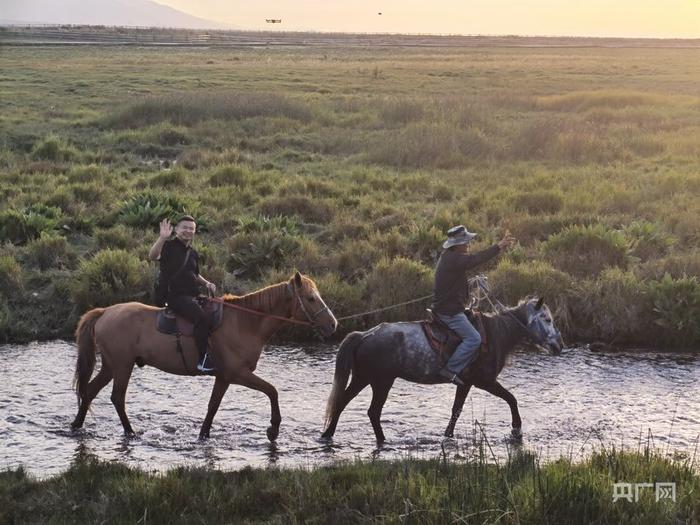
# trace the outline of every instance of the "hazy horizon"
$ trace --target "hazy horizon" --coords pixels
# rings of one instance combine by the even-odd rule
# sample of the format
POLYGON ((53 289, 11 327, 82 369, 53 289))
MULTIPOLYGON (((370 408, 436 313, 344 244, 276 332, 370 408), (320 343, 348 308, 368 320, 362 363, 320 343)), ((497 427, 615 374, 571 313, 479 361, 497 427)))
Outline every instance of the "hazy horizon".
POLYGON ((429 3, 413 0, 391 0, 379 2, 364 0, 328 3, 313 0, 279 1, 261 0, 255 4, 225 0, 157 0, 160 4, 175 8, 191 15, 249 30, 261 30, 380 33, 462 34, 545 36, 655 38, 700 38, 700 2, 693 0, 670 0, 663 4, 653 1, 618 0, 613 6, 602 0, 591 0, 587 3, 573 5, 560 0, 476 0, 468 4, 454 0, 435 0, 429 3), (282 19, 281 24, 268 24, 265 19, 282 19))

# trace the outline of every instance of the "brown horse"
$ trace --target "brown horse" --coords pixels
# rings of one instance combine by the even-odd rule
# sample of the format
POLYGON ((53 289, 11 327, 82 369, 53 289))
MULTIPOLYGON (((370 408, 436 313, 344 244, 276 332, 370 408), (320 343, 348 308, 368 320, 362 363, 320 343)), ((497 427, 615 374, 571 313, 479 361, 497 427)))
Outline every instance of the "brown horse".
MULTIPOLYGON (((266 393, 271 403, 271 424, 266 433, 271 442, 277 438, 281 419, 277 389, 253 373, 265 344, 282 325, 292 322, 310 325, 320 330, 323 335, 331 335, 337 327, 336 319, 321 297, 314 282, 298 272, 289 280, 240 297, 228 295, 219 300, 224 303, 222 324, 210 337, 211 354, 216 364, 215 381, 208 408, 200 433, 200 438, 208 438, 213 418, 229 385, 233 383, 266 393)), ((83 315, 76 330, 78 353, 75 377, 75 383, 79 404, 78 414, 72 424, 74 430, 82 426, 91 402, 103 387, 113 380, 111 399, 119 416, 126 434, 134 434, 125 410, 125 395, 134 364, 153 366, 166 372, 181 375, 201 375, 196 369, 198 354, 193 338, 182 338, 182 353, 178 352, 175 337, 156 331, 156 318, 159 308, 133 302, 92 309, 83 315), (102 357, 101 369, 90 382, 98 349, 102 357)))

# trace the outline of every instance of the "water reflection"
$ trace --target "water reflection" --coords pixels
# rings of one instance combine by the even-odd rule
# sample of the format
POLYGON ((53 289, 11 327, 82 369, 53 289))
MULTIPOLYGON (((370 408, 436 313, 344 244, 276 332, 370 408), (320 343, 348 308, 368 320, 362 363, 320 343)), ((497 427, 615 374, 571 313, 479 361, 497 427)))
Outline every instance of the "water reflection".
POLYGON ((76 411, 75 393, 70 389, 76 351, 69 343, 52 343, 0 347, 0 367, 5 371, 0 392, 0 469, 23 465, 34 474, 47 475, 66 469, 73 460, 96 457, 153 471, 184 465, 226 469, 248 466, 311 466, 339 460, 399 458, 408 455, 427 457, 484 458, 501 462, 519 448, 536 451, 545 457, 583 457, 595 447, 616 445, 632 448, 654 445, 671 454, 692 454, 700 437, 700 420, 696 400, 700 395, 700 361, 696 356, 680 354, 595 353, 584 349, 568 349, 556 358, 538 351, 518 351, 501 375, 501 382, 517 397, 524 424, 522 442, 512 437, 508 404, 480 390, 472 389, 455 432, 455 440, 441 436, 450 415, 455 388, 448 385, 427 387, 397 380, 381 417, 387 441, 378 448, 366 413, 372 393, 368 387, 344 411, 333 441, 321 440, 326 399, 333 379, 335 346, 270 347, 259 362, 258 373, 277 386, 283 418, 278 441, 270 445, 265 434, 269 418, 269 402, 263 394, 231 385, 211 428, 211 440, 198 441, 198 435, 213 383, 210 378, 180 378, 152 369, 135 369, 127 397, 127 410, 138 436, 124 437, 119 419, 109 399, 109 386, 96 398, 83 430, 73 431, 69 428, 76 411))

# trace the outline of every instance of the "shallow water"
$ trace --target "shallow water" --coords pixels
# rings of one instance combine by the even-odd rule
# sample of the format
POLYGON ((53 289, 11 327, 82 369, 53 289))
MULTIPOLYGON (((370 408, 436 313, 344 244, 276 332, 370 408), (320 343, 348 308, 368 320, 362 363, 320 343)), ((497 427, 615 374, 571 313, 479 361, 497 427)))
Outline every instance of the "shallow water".
MULTIPOLYGON (((397 380, 381 415, 387 442, 378 451, 367 415, 371 392, 368 387, 345 409, 332 444, 319 442, 326 399, 331 387, 336 346, 271 347, 262 355, 257 372, 278 387, 283 420, 279 440, 272 446, 264 435, 269 419, 269 402, 264 395, 232 384, 213 423, 210 441, 197 441, 200 424, 205 413, 213 379, 173 377, 150 367, 134 370, 127 395, 127 410, 138 437, 125 438, 117 415, 109 399, 110 384, 98 396, 81 432, 69 430, 78 406, 71 386, 76 350, 72 344, 60 341, 18 346, 0 346, 0 469, 24 466, 29 472, 42 477, 65 470, 76 456, 90 454, 149 470, 160 470, 179 465, 194 465, 233 470, 245 466, 309 466, 353 458, 437 457, 443 450, 451 456, 467 456, 478 452, 477 442, 485 443, 488 457, 498 461, 509 453, 510 412, 506 403, 480 390, 471 391, 452 441, 441 438, 449 417, 455 388, 449 385, 423 386, 397 380)), ((517 351, 499 379, 517 397, 523 419, 524 446, 548 458, 585 455, 592 447, 620 445, 635 449, 648 443, 670 453, 694 454, 700 435, 700 357, 687 354, 628 353, 598 354, 583 348, 569 348, 556 357, 535 351, 517 351)))

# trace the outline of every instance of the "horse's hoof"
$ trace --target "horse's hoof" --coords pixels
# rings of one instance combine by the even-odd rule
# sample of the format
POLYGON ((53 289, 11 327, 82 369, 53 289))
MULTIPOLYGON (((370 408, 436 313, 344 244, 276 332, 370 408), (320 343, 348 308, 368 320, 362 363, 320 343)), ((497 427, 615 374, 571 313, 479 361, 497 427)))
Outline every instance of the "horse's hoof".
POLYGON ((447 438, 454 438, 454 434, 453 430, 446 430, 444 433, 444 437, 447 438))
POLYGON ((205 441, 210 438, 210 436, 208 432, 206 433, 200 433, 199 436, 199 441, 205 441))
POLYGON ((511 438, 516 441, 522 441, 523 437, 522 430, 519 428, 513 428, 511 432, 511 438))
POLYGON ((268 438, 270 442, 274 442, 277 438, 279 434, 279 427, 271 426, 269 427, 268 427, 266 432, 268 438))
POLYGON ((327 431, 322 433, 320 439, 323 441, 329 441, 332 439, 333 435, 327 431))

